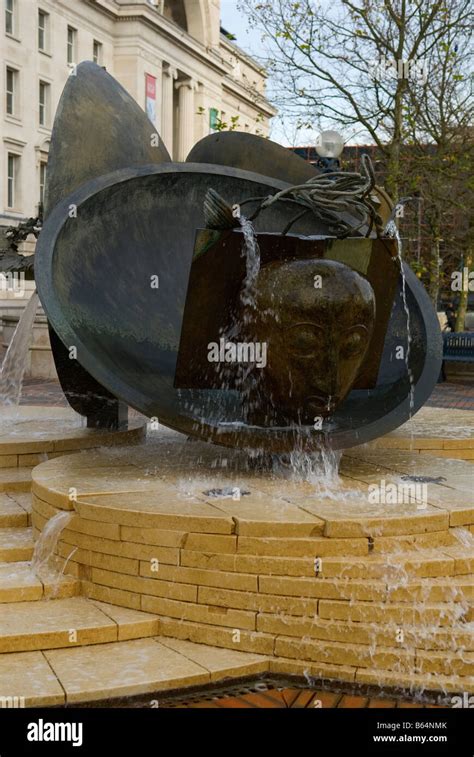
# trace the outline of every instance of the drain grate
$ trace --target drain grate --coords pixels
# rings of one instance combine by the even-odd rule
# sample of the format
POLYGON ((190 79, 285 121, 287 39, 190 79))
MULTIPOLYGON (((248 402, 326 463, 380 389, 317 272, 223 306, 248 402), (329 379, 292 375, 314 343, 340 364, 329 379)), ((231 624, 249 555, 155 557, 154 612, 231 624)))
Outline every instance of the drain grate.
POLYGON ((416 707, 452 707, 452 694, 444 696, 434 691, 415 692, 406 689, 367 685, 331 680, 272 675, 225 683, 201 686, 186 690, 181 689, 165 692, 159 691, 128 697, 122 697, 74 705, 80 708, 84 707, 145 708, 157 706, 161 708, 186 708, 198 705, 213 707, 219 701, 221 707, 235 707, 235 700, 240 699, 240 706, 260 707, 275 706, 292 707, 312 707, 311 701, 326 697, 330 698, 323 706, 338 707, 343 700, 349 698, 364 699, 365 703, 357 706, 377 706, 378 701, 385 700, 387 706, 412 705, 416 707), (280 692, 286 692, 281 698, 280 692))
POLYGON ((424 476, 420 476, 402 475, 401 479, 405 481, 410 481, 418 483, 435 483, 439 484, 444 481, 446 481, 446 478, 441 476, 437 477, 424 476))
POLYGON ((240 499, 240 497, 250 495, 250 491, 244 490, 237 487, 229 487, 217 488, 213 488, 203 492, 207 496, 215 498, 225 498, 240 499))
MULTIPOLYGON (((185 707, 197 702, 213 702, 230 698, 244 697, 253 694, 260 694, 266 692, 283 690, 286 686, 276 687, 274 681, 268 681, 262 680, 249 685, 230 685, 227 687, 223 687, 210 692, 205 696, 205 692, 199 691, 193 692, 182 698, 171 697, 167 699, 160 699, 160 706, 170 708, 176 707, 178 708, 185 707)), ((303 684, 300 689, 304 689, 303 684)))

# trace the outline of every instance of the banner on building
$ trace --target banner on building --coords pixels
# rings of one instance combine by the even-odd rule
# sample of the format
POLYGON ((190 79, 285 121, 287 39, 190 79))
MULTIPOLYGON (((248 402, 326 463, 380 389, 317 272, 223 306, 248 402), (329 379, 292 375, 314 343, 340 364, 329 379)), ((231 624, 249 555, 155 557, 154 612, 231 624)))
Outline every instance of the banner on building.
POLYGON ((146 73, 146 112, 150 121, 154 124, 156 124, 156 77, 146 73))

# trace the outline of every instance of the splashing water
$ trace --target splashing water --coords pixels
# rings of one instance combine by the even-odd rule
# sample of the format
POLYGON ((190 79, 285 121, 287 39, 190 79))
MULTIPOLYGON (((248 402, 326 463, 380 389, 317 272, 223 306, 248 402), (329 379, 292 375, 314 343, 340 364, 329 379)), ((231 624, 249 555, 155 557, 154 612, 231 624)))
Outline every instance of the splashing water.
POLYGON ((273 460, 273 474, 295 483, 300 482, 309 483, 313 489, 314 497, 320 499, 330 499, 340 501, 342 496, 345 499, 352 499, 355 494, 343 487, 339 472, 342 451, 332 449, 326 442, 319 450, 309 451, 304 451, 298 443, 291 452, 286 455, 274 455, 273 460))
POLYGON ((453 531, 453 535, 459 543, 462 546, 467 549, 474 549, 474 535, 469 531, 465 528, 454 528, 453 531))
POLYGON ((48 521, 35 545, 34 551, 31 563, 31 567, 33 571, 38 571, 47 566, 50 559, 54 553, 57 543, 62 532, 68 525, 75 513, 64 511, 55 515, 48 521))
POLYGON ((39 298, 36 290, 32 295, 20 318, 3 361, 0 371, 0 405, 18 405, 20 398, 29 350, 32 329, 39 303, 39 298))
POLYGON ((402 279, 402 301, 406 317, 407 337, 407 348, 405 354, 405 363, 410 385, 409 401, 410 411, 409 416, 412 416, 414 405, 414 393, 415 385, 413 373, 409 364, 411 349, 412 338, 411 333, 410 316, 410 312, 408 307, 406 289, 406 279, 403 266, 402 247, 402 243, 398 229, 394 220, 390 220, 386 226, 385 233, 396 240, 397 250, 397 256, 400 264, 400 268, 402 279))
POLYGON ((289 456, 290 464, 294 477, 301 480, 314 484, 321 488, 337 486, 339 479, 339 466, 342 452, 334 450, 328 446, 324 446, 316 453, 304 452, 298 449, 292 450, 289 456))
POLYGON ((241 301, 245 307, 254 309, 256 306, 255 298, 256 290, 256 282, 260 268, 260 253, 256 233, 252 222, 244 216, 240 216, 239 220, 244 238, 244 244, 243 249, 246 255, 246 276, 243 285, 241 296, 241 301))

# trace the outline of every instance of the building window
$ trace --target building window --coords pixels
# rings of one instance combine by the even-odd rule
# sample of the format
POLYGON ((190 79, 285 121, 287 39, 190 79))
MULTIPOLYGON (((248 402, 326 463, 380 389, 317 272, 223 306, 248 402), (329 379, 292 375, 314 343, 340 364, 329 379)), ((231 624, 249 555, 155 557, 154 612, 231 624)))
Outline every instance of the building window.
POLYGON ((94 39, 93 44, 93 62, 99 65, 102 65, 102 61, 103 57, 102 52, 103 47, 102 43, 101 43, 94 39))
POLYGON ((6 73, 6 113, 9 115, 16 115, 17 111, 18 74, 18 71, 7 66, 6 73))
POLYGON ((50 85, 43 81, 39 81, 39 125, 48 127, 49 123, 49 103, 50 99, 49 95, 50 91, 50 85))
POLYGON ((75 64, 77 56, 76 54, 77 38, 77 30, 69 26, 68 25, 67 32, 67 64, 75 64))
POLYGON ((38 14, 38 49, 41 51, 47 51, 49 46, 49 14, 39 9, 38 14))
POLYGON ((8 153, 7 160, 7 208, 13 209, 17 207, 18 193, 18 187, 19 165, 20 157, 12 153, 8 153))
POLYGON ((40 167, 40 174, 39 197, 39 201, 42 206, 44 203, 44 196, 46 179, 47 167, 47 163, 41 160, 40 167))
POLYGON ((5 29, 7 34, 13 35, 15 31, 15 10, 16 0, 5 0, 5 29))

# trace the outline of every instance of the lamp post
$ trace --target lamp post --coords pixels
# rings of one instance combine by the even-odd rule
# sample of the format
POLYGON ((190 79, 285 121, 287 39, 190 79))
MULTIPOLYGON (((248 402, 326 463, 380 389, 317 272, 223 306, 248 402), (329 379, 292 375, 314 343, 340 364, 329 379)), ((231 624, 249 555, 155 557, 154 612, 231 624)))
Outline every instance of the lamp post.
POLYGON ((331 130, 320 132, 316 145, 316 151, 319 155, 319 159, 316 166, 324 173, 340 170, 340 165, 339 157, 344 147, 344 139, 338 132, 331 130))

